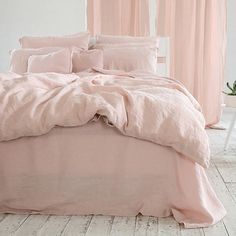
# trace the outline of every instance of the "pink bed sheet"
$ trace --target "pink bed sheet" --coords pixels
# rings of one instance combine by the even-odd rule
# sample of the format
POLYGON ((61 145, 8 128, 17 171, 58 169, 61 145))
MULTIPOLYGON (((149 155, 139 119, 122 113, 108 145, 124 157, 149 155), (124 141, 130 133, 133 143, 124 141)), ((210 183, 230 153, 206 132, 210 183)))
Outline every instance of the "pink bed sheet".
POLYGON ((223 218, 226 212, 209 183, 203 167, 178 153, 171 148, 158 145, 150 142, 121 135, 115 128, 111 128, 99 121, 90 123, 82 127, 66 128, 55 128, 50 132, 44 135, 36 137, 26 137, 6 142, 0 142, 0 212, 19 213, 74 215, 93 214, 116 215, 125 215, 129 216, 139 214, 165 217, 173 214, 175 219, 189 228, 194 227, 202 227, 211 225, 223 218))

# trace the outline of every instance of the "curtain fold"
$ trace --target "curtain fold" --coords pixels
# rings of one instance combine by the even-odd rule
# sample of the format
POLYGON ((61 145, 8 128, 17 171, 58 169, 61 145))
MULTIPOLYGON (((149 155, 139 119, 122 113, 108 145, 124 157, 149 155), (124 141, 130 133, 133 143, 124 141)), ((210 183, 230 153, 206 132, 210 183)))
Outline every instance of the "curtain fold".
POLYGON ((150 32, 149 5, 149 0, 87 0, 87 16, 88 30, 94 35, 98 34, 119 35, 144 36, 148 36, 150 32))
POLYGON ((219 121, 221 113, 221 101, 224 76, 225 55, 226 33, 226 0, 157 0, 157 29, 158 35, 163 36, 170 37, 171 50, 171 67, 170 71, 172 76, 181 81, 201 104, 208 125, 216 123, 219 121))

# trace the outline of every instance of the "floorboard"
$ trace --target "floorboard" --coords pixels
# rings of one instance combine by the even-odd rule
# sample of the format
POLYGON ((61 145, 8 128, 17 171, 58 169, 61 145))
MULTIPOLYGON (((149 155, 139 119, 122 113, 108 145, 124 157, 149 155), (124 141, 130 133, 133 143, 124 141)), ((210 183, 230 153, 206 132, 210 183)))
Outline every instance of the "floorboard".
POLYGON ((180 226, 174 219, 173 217, 168 217, 166 218, 160 218, 158 219, 159 227, 158 236, 179 236, 181 235, 181 231, 180 226))
POLYGON ((223 179, 225 183, 236 183, 236 154, 234 155, 223 155, 221 159, 216 159, 214 162, 223 179))
POLYGON ((0 226, 0 236, 4 236, 13 235, 17 230, 24 222, 28 217, 28 215, 19 215, 9 214, 1 221, 0 226))
POLYGON ((203 229, 204 233, 205 236, 227 236, 229 235, 226 229, 226 227, 223 221, 219 222, 218 224, 216 224, 213 226, 206 228, 203 229))
POLYGON ((135 227, 136 221, 135 217, 124 217, 116 216, 113 222, 111 231, 110 236, 129 236, 134 234, 135 227))
POLYGON ((87 216, 72 216, 70 220, 66 226, 62 234, 64 236, 70 235, 71 236, 84 236, 86 233, 93 217, 94 216, 91 215, 87 216))
POLYGON ((226 185, 229 191, 233 197, 233 198, 236 203, 236 183, 227 183, 226 185))
POLYGON ((37 234, 39 236, 50 236, 48 235, 58 236, 62 235, 63 231, 68 223, 70 219, 70 217, 68 216, 50 216, 43 226, 39 231, 37 234))
POLYGON ((0 214, 0 222, 8 215, 6 214, 0 214))
POLYGON ((186 229, 182 227, 181 228, 181 236, 204 236, 204 232, 203 229, 200 228, 196 229, 186 229))
POLYGON ((156 236, 158 235, 159 227, 158 218, 156 217, 149 217, 149 219, 146 232, 146 236, 156 236))
POLYGON ((94 216, 92 219, 87 231, 85 235, 87 236, 100 235, 107 236, 109 235, 111 230, 112 224, 114 217, 112 216, 94 216))
POLYGON ((47 215, 30 215, 18 229, 15 233, 14 235, 17 236, 32 236, 37 235, 37 233, 43 226, 47 220, 49 216, 47 215))

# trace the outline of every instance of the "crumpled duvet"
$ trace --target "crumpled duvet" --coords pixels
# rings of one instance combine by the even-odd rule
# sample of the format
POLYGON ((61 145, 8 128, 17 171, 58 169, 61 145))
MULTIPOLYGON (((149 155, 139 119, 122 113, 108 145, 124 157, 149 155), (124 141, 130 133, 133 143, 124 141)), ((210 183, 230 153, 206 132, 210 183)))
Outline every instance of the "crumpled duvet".
POLYGON ((98 116, 102 116, 107 123, 111 124, 124 134, 133 137, 150 141, 155 143, 173 148, 178 152, 198 163, 204 167, 208 167, 210 155, 208 139, 205 129, 205 121, 199 105, 187 90, 178 82, 172 79, 168 78, 159 77, 155 75, 139 73, 116 73, 104 71, 97 71, 92 73, 74 74, 59 74, 53 73, 31 74, 18 75, 14 74, 0 74, 0 141, 6 141, 26 136, 36 136, 44 134, 50 131, 53 127, 58 126, 68 127, 84 125, 98 116))

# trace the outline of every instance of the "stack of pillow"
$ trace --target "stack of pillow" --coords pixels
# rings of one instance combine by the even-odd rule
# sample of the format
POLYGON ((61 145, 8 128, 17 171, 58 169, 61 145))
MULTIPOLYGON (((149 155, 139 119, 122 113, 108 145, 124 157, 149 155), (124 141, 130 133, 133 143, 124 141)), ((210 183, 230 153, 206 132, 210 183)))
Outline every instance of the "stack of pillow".
POLYGON ((150 72, 155 73, 157 65, 157 51, 159 44, 159 40, 155 37, 142 37, 120 36, 116 36, 100 35, 96 37, 96 44, 92 47, 95 49, 103 49, 104 65, 104 69, 113 70, 121 70, 129 72, 130 71, 139 71, 150 72))
POLYGON ((91 41, 89 32, 83 32, 74 35, 59 37, 24 37, 20 39, 21 49, 11 50, 11 56, 10 71, 20 74, 25 73, 42 73, 47 72, 66 73, 76 73, 93 68, 102 68, 110 70, 116 70, 129 71, 138 70, 150 72, 156 72, 156 65, 158 42, 157 38, 151 37, 140 37, 118 36, 109 36, 101 35, 92 40, 91 41))

